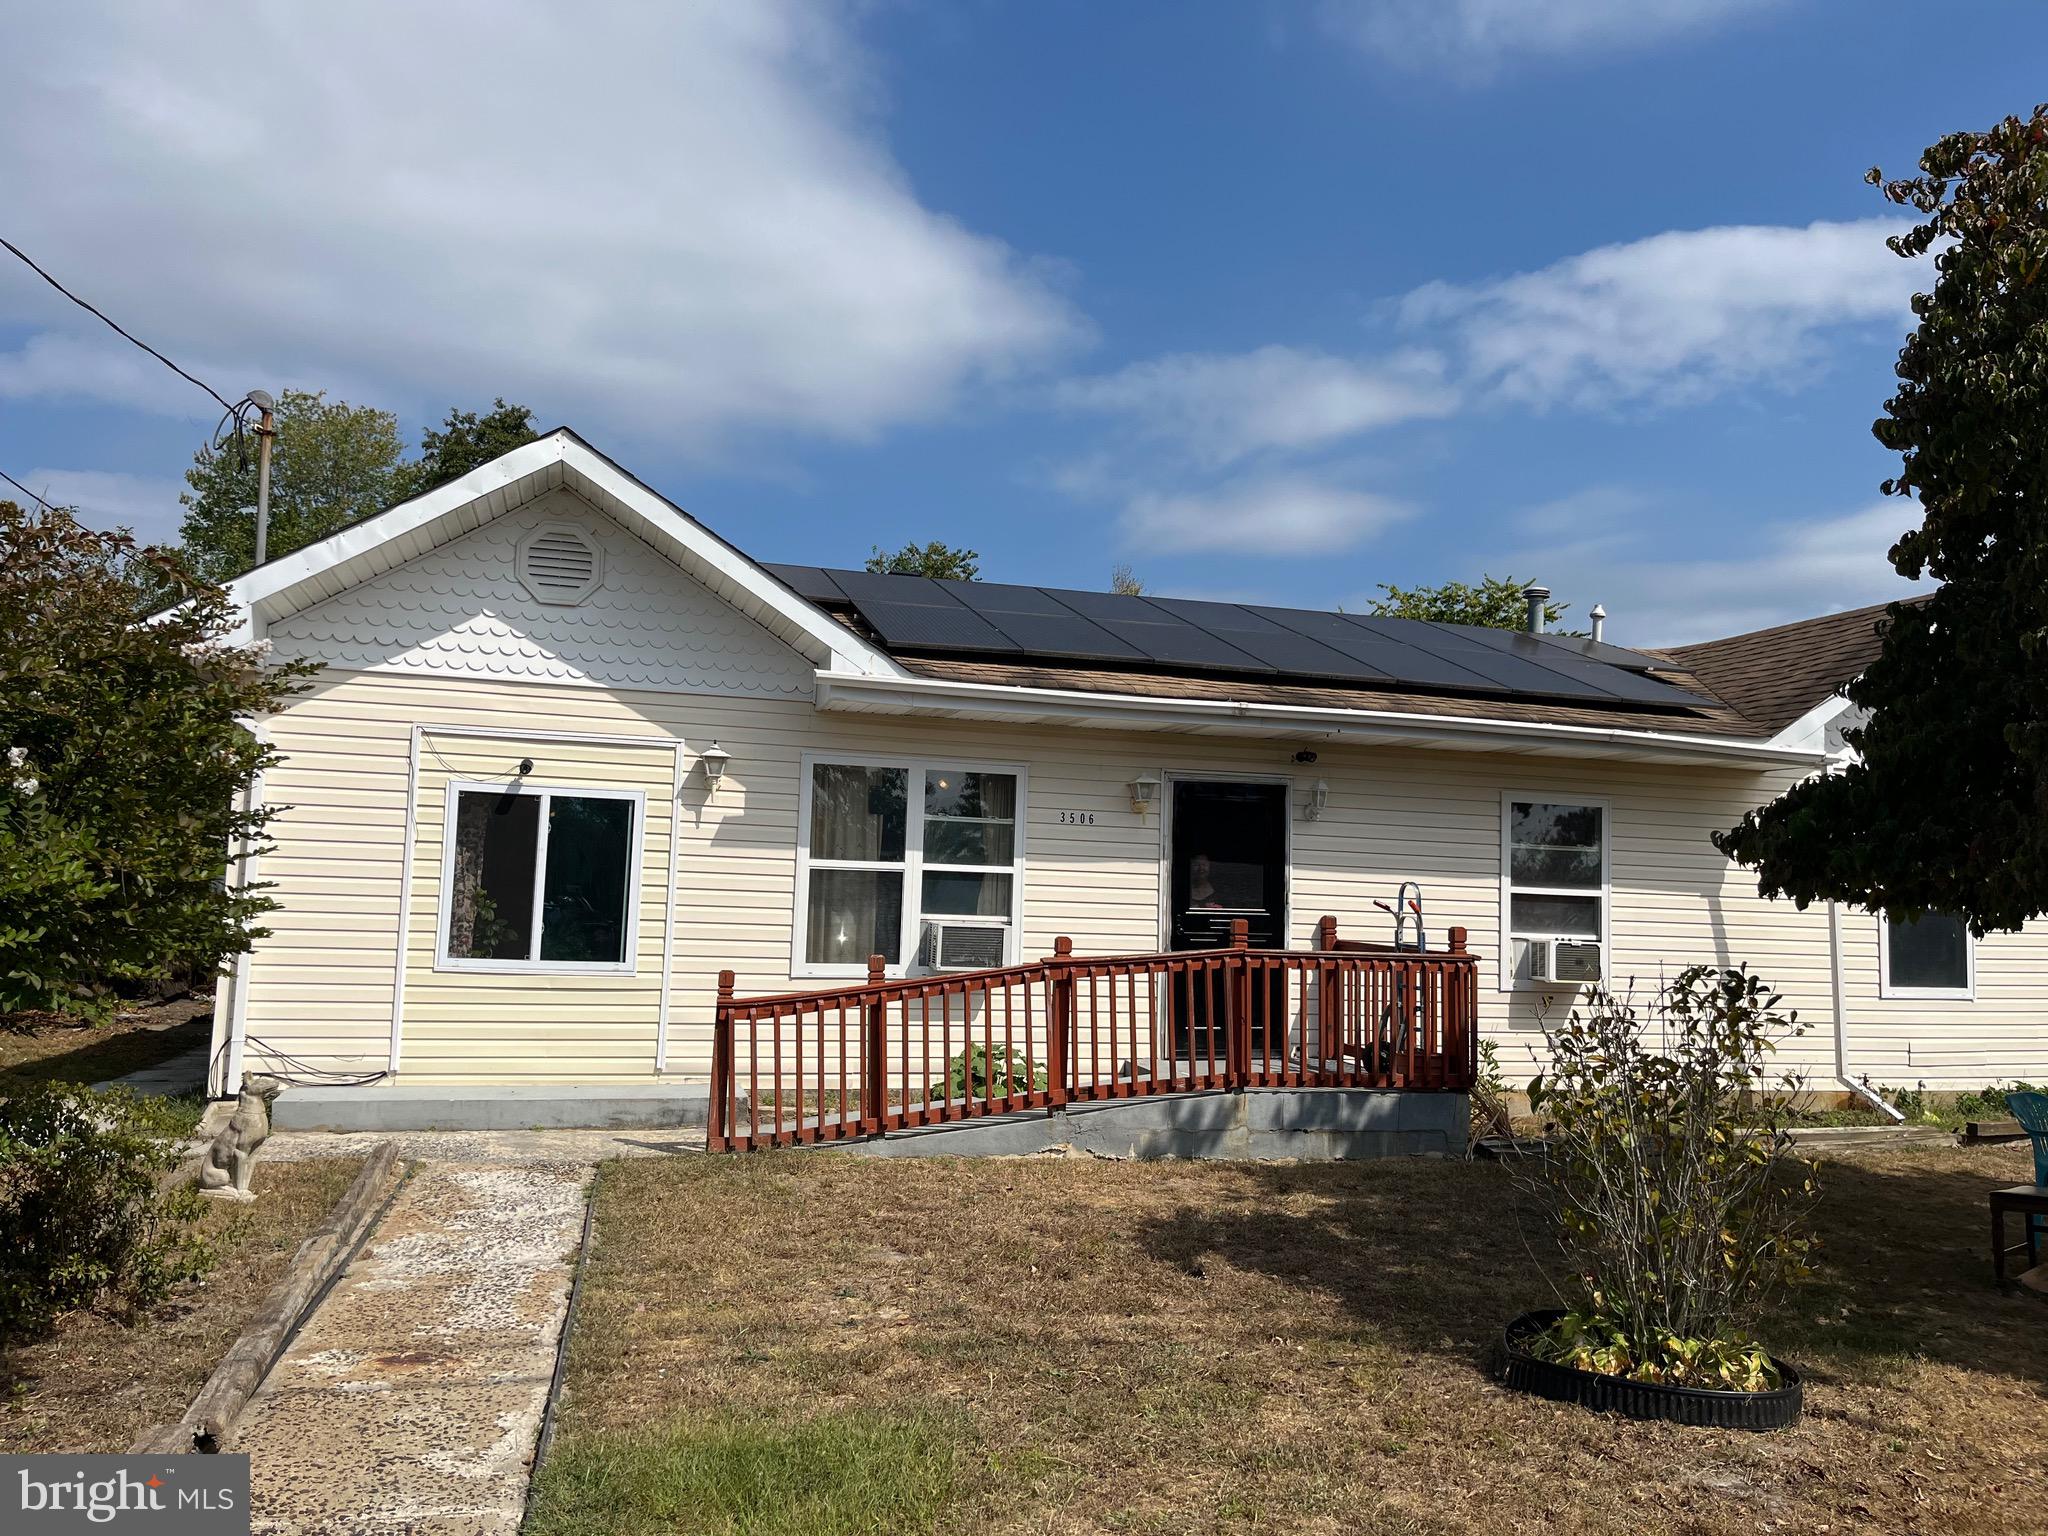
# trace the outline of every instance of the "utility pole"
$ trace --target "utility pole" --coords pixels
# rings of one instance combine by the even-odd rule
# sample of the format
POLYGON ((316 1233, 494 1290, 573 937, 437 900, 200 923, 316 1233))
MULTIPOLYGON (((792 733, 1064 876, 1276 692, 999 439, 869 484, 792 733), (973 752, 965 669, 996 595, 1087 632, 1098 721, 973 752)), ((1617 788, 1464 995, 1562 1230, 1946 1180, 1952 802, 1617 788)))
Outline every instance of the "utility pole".
POLYGON ((259 441, 259 479, 254 532, 254 564, 260 566, 266 560, 270 490, 272 447, 275 431, 274 419, 275 401, 266 391, 252 390, 246 398, 259 409, 260 417, 256 431, 259 441))

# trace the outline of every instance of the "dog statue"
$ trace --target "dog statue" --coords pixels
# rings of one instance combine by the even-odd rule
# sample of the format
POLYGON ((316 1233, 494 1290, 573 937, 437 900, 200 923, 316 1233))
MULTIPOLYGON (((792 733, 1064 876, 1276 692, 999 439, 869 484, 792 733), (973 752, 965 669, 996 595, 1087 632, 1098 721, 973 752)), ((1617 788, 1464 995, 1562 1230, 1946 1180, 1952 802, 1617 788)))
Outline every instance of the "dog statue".
POLYGON ((199 1169, 197 1182, 201 1193, 220 1199, 246 1201, 255 1199, 249 1187, 257 1150, 270 1134, 269 1105, 287 1086, 274 1076, 246 1074, 234 1111, 227 1125, 217 1134, 209 1146, 199 1169))

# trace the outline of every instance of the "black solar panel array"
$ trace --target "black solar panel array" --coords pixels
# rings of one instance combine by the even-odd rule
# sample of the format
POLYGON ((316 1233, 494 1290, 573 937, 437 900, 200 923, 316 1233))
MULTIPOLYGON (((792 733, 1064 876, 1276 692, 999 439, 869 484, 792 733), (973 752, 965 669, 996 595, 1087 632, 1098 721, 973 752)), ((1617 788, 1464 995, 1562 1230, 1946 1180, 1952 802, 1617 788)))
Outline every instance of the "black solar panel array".
POLYGON ((1530 634, 1471 626, 1182 599, 1129 596, 775 564, 771 572, 807 600, 852 606, 890 649, 1082 663, 1115 667, 1141 666, 1401 687, 1673 707, 1705 706, 1708 701, 1649 675, 1655 662, 1639 653, 1578 637, 1530 634))

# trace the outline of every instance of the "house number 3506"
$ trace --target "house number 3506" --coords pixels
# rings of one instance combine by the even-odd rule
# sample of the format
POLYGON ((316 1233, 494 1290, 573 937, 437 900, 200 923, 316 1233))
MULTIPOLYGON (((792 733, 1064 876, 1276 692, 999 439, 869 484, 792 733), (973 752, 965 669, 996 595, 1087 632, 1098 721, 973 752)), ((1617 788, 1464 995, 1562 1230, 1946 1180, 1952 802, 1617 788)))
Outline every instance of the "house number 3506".
POLYGON ((1096 813, 1088 811, 1060 810, 1058 814, 1058 825, 1091 826, 1096 824, 1096 813))

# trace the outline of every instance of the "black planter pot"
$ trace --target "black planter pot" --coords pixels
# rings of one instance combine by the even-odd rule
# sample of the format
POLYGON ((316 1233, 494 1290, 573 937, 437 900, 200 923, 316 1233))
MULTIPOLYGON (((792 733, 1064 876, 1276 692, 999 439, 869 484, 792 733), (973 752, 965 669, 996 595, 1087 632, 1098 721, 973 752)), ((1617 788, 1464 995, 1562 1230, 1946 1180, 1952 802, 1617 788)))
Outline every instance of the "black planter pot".
POLYGON ((1505 1327, 1500 1348, 1500 1376, 1509 1389, 1639 1419, 1662 1420, 1693 1426, 1756 1430, 1778 1429, 1791 1425, 1801 1413, 1803 1382, 1795 1369, 1783 1360, 1776 1361, 1783 1383, 1775 1390, 1752 1393, 1655 1384, 1599 1374, 1536 1358, 1525 1350, 1524 1343, 1564 1316, 1562 1309, 1543 1309, 1522 1314, 1505 1327))

